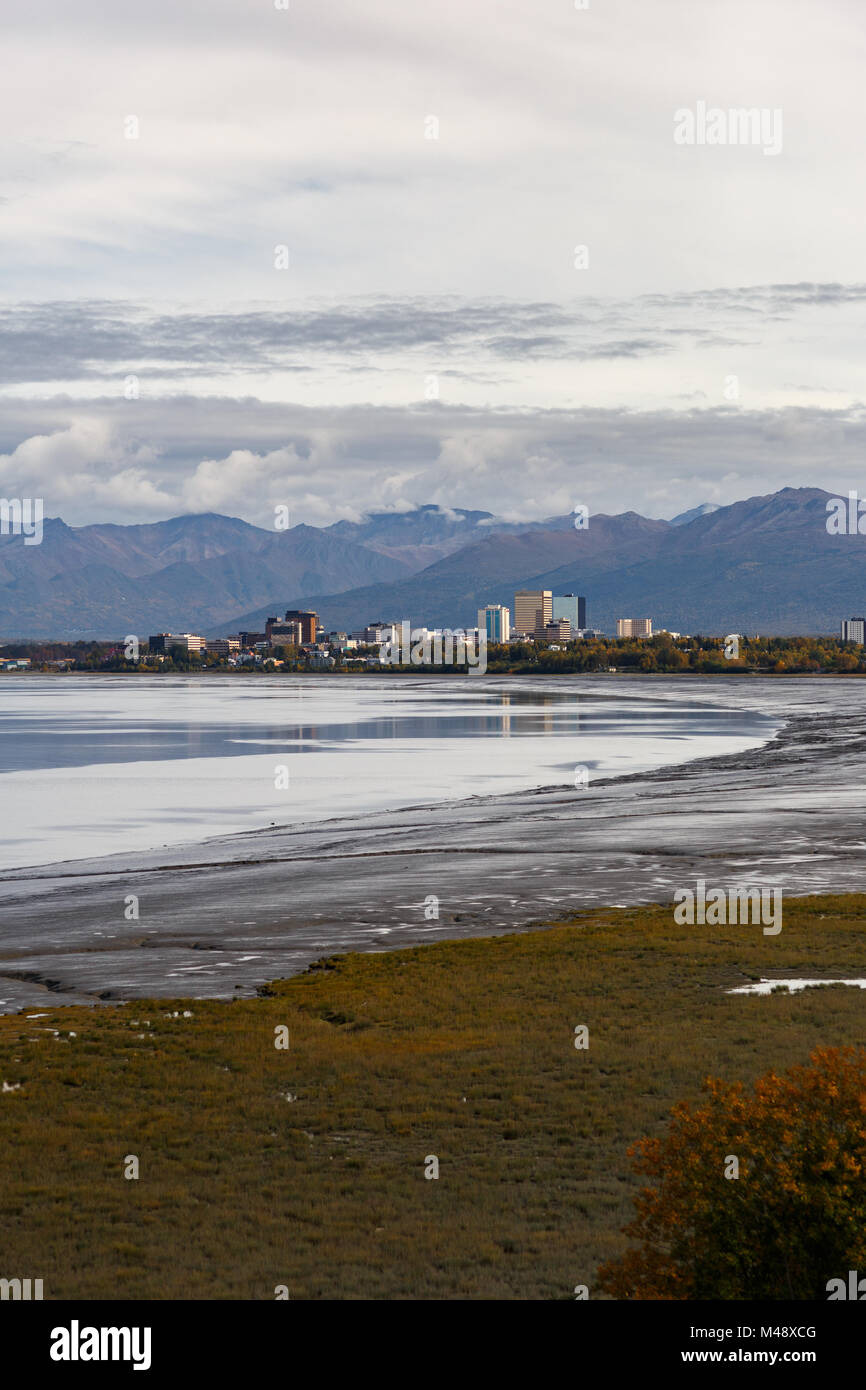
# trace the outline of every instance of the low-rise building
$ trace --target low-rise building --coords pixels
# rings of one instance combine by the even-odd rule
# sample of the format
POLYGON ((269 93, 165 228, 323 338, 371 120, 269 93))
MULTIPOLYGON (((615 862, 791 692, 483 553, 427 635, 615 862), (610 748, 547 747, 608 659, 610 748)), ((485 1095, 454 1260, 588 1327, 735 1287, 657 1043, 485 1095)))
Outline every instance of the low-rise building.
POLYGON ((365 645, 380 645, 384 643, 396 643, 399 639, 400 627, 395 623, 376 620, 367 625, 365 629, 352 634, 359 643, 365 645))
POLYGON ((148 641, 149 652, 167 655, 174 649, 179 649, 186 654, 205 651, 206 643, 205 638, 197 634, 165 632, 149 636, 148 641))

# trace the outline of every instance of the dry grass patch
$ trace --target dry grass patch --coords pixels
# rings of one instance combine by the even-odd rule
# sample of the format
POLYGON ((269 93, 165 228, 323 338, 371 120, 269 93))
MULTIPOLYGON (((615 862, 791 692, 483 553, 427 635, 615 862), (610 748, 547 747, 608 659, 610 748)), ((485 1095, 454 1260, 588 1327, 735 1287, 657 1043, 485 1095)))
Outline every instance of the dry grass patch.
POLYGON ((592 912, 562 925, 506 937, 443 943, 388 954, 347 956, 272 987, 262 998, 231 1003, 151 1000, 112 1008, 51 1008, 46 1018, 0 1017, 0 1080, 21 1088, 0 1094, 1 1275, 43 1278, 48 1298, 272 1298, 275 1284, 288 1284, 293 1298, 568 1298, 576 1283, 592 1284, 598 1264, 621 1251, 635 1183, 625 1151, 641 1135, 658 1132, 673 1101, 697 1096, 704 1075, 745 1079, 804 1060, 815 1045, 864 1042, 866 993, 843 987, 766 998, 728 995, 724 989, 764 974, 866 976, 866 895, 787 901, 782 935, 767 939, 757 927, 677 927, 668 908, 592 912), (127 1154, 140 1157, 140 1180, 122 1177, 127 1154), (575 1024, 591 1030, 588 1052, 573 1047, 575 1024), (439 1157, 440 1180, 424 1180, 426 1155, 439 1157), (274 1049, 276 1026, 290 1028, 290 1050, 274 1049))

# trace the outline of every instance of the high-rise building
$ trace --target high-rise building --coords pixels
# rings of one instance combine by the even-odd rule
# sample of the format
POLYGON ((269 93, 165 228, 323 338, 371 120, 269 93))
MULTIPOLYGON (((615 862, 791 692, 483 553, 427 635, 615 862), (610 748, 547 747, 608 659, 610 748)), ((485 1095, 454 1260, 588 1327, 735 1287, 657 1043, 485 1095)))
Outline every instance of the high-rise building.
POLYGON ((299 646, 304 640, 304 628, 301 622, 294 620, 286 621, 270 616, 267 620, 265 634, 267 641, 272 645, 278 646, 292 645, 299 646))
POLYGON ((490 604, 483 608, 478 609, 477 618, 479 632, 486 632, 487 640, 492 643, 508 643, 510 636, 510 611, 507 607, 497 604, 490 604))
POLYGON ((565 618, 569 621, 572 634, 586 627, 586 601, 584 596, 570 593, 552 597, 552 616, 553 620, 565 618))
POLYGON ((315 643, 317 639, 318 623, 318 618, 316 613, 312 611, 292 610, 287 610, 285 614, 285 623, 298 622, 301 626, 301 643, 315 643))
POLYGON ((652 636, 652 620, 648 618, 635 619, 631 618, 618 618, 617 623, 617 638, 647 638, 652 636))
POLYGON ((566 618, 555 618, 545 625, 544 636, 546 640, 556 642, 569 641, 572 635, 570 621, 566 618))
POLYGON ((846 641, 851 641, 863 645, 866 643, 866 619, 861 617, 841 621, 841 640, 846 641))
POLYGON ((552 619, 552 590, 525 590, 515 593, 514 616, 514 629, 517 634, 533 636, 542 634, 546 625, 552 619))

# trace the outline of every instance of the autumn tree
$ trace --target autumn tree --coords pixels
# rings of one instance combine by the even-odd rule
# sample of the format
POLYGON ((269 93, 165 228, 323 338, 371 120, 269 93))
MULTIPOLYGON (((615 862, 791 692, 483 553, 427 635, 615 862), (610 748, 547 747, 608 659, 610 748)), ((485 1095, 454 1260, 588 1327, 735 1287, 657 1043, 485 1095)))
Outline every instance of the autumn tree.
POLYGON ((713 1079, 704 1082, 705 1101, 693 1108, 685 1101, 674 1107, 664 1136, 644 1139, 629 1149, 636 1171, 652 1180, 635 1198, 636 1216, 624 1232, 637 1244, 599 1270, 600 1289, 616 1299, 827 1299, 827 1282, 866 1267, 866 1048, 816 1049, 806 1065, 795 1067, 782 1076, 770 1071, 750 1088, 713 1079))

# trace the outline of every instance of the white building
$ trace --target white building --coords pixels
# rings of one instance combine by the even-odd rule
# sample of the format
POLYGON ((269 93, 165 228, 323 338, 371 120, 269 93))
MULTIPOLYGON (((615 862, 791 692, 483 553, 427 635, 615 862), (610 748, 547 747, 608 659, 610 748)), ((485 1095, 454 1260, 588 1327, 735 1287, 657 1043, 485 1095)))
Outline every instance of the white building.
POLYGON ((631 618, 618 618, 617 623, 617 638, 647 638, 652 636, 652 620, 648 618, 635 619, 631 618))
POLYGON ((492 643, 506 643, 510 640, 511 625, 509 608, 498 604, 491 604, 477 610, 478 630, 486 632, 487 640, 492 643))
POLYGON ((379 645, 383 643, 393 643, 398 641, 400 629, 397 624, 376 621, 371 623, 362 631, 352 634, 357 641, 364 645, 379 645))

